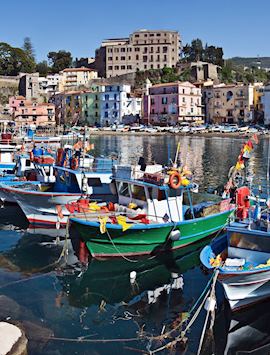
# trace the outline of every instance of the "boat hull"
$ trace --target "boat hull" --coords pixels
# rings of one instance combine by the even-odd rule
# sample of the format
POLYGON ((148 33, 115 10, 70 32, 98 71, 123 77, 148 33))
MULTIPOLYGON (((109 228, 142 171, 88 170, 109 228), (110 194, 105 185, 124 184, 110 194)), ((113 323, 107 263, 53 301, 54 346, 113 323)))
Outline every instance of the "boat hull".
POLYGON ((232 211, 228 211, 221 213, 194 220, 189 220, 175 224, 171 223, 155 224, 135 224, 125 232, 119 225, 106 224, 107 232, 101 235, 100 226, 98 222, 94 223, 74 217, 71 218, 72 223, 74 223, 80 234, 82 239, 86 244, 92 256, 96 258, 121 257, 123 256, 134 257, 143 255, 152 254, 168 250, 178 249, 197 242, 215 233, 219 230, 223 228, 226 223, 228 218, 232 211), (171 231, 175 229, 180 230, 180 240, 173 241, 169 238, 171 231))
POLYGON ((70 213, 65 207, 66 204, 76 200, 80 198, 82 194, 68 193, 60 193, 48 192, 32 191, 16 188, 9 186, 4 186, 2 183, 1 190, 6 196, 10 195, 18 204, 24 213, 30 224, 34 224, 42 226, 45 225, 55 226, 58 222, 62 226, 66 225, 70 213), (61 212, 60 214, 57 206, 61 206, 61 212))
POLYGON ((262 300, 270 297, 270 270, 266 271, 247 273, 241 273, 234 275, 219 275, 218 281, 222 283, 223 287, 224 287, 225 295, 233 312, 245 307, 249 306, 262 300))

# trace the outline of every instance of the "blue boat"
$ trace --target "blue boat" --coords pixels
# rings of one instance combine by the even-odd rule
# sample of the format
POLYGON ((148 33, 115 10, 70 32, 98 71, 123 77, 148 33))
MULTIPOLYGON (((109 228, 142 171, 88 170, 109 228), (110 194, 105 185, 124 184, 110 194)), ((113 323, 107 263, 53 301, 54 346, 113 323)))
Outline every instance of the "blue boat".
POLYGON ((255 201, 255 206, 249 207, 249 216, 245 220, 237 222, 232 222, 226 229, 226 233, 213 241, 201 251, 200 258, 201 262, 205 268, 211 271, 218 270, 218 280, 222 285, 224 289, 226 297, 233 311, 250 305, 270 296, 270 236, 268 208, 265 213, 260 214, 262 202, 266 208, 265 200, 250 197, 255 201))

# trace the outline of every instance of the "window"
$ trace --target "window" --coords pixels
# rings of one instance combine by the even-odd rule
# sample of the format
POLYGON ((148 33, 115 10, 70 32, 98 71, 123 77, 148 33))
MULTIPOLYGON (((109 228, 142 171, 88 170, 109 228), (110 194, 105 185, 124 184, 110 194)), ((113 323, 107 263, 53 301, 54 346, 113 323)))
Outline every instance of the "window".
POLYGON ((156 52, 159 53, 160 53, 160 47, 157 47, 157 48, 156 52))
POLYGON ((149 35, 145 34, 144 33, 144 37, 147 37, 149 35))
POLYGON ((162 97, 162 104, 167 104, 167 99, 168 101, 167 97, 162 97))
POLYGON ((159 69, 160 68, 160 64, 157 64, 157 68, 159 69))
POLYGON ((136 60, 139 60, 139 55, 136 55, 136 60))
POLYGON ((115 60, 118 60, 119 59, 117 55, 115 58, 115 60))
POLYGON ((135 34, 135 37, 138 38, 139 36, 139 34, 135 34))
POLYGON ((153 114, 155 114, 155 111, 153 107, 151 110, 152 115, 153 114))
POLYGON ((167 46, 163 46, 163 53, 167 53, 167 46))
POLYGON ((143 56, 143 62, 147 62, 147 56, 143 56))
POLYGON ((108 61, 112 61, 113 59, 113 57, 108 57, 108 61))
POLYGON ((108 48, 108 52, 111 53, 112 53, 112 48, 108 48))
POLYGON ((118 117, 118 112, 116 111, 113 112, 113 117, 116 118, 118 117))
POLYGON ((147 69, 147 65, 144 65, 144 69, 147 69))
POLYGON ((131 56, 128 56, 128 60, 131 60, 131 56))
POLYGON ((167 61, 167 55, 164 55, 163 60, 163 61, 167 61))
POLYGON ((107 109, 109 108, 109 104, 107 102, 105 105, 106 110, 107 109))
POLYGON ((119 66, 117 66, 119 65, 115 66, 115 70, 119 70, 119 66))
POLYGON ((144 53, 147 53, 147 47, 144 47, 144 53))
POLYGON ((132 198, 143 201, 146 201, 145 191, 143 186, 133 185, 133 184, 129 187, 131 187, 131 190, 132 198))
POLYGON ((119 48, 114 48, 114 52, 117 52, 115 53, 119 52, 119 48))
POLYGON ((108 66, 108 70, 112 70, 113 68, 113 66, 108 66))
POLYGON ((105 118, 108 118, 108 111, 105 111, 105 118))
POLYGON ((109 100, 109 95, 107 94, 105 94, 105 100, 109 100))
POLYGON ((154 98, 151 98, 151 103, 152 105, 156 103, 155 102, 154 98))
POLYGON ((135 47, 135 52, 139 52, 140 50, 140 48, 139 47, 135 47))
POLYGON ((117 94, 114 94, 114 100, 117 100, 117 94))
POLYGON ((121 60, 125 60, 126 58, 123 56, 121 56, 121 60))
POLYGON ((194 109, 192 107, 191 109, 191 113, 193 113, 194 109))
POLYGON ((102 186, 102 184, 100 178, 88 178, 87 180, 88 186, 97 187, 102 186))
POLYGON ((129 188, 128 184, 123 182, 120 182, 118 185, 119 196, 120 195, 127 197, 130 197, 129 188))
POLYGON ((185 97, 183 97, 182 100, 183 103, 185 103, 185 97))
POLYGON ((125 52, 125 48, 121 48, 121 52, 125 52))
POLYGON ((152 65, 151 63, 150 68, 153 69, 153 64, 152 65))
POLYGON ((117 109, 117 103, 114 103, 114 109, 117 109))
POLYGON ((182 91, 184 95, 185 93, 185 89, 183 87, 182 91))
POLYGON ((148 35, 151 37, 153 37, 155 35, 152 33, 148 35))
POLYGON ((159 37, 162 35, 159 33, 157 33, 156 36, 159 37))
POLYGON ((131 65, 127 65, 127 69, 130 69, 131 71, 132 67, 131 65))

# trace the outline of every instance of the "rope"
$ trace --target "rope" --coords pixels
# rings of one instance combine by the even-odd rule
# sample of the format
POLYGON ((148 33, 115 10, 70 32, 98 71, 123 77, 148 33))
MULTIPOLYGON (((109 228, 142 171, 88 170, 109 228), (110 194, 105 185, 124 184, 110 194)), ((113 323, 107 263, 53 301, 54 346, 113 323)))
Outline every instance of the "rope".
POLYGON ((126 256, 121 253, 121 252, 117 247, 113 241, 107 229, 106 228, 106 232, 108 236, 108 237, 116 251, 117 251, 122 258, 129 262, 131 262, 135 263, 139 262, 139 260, 135 260, 127 258, 126 256))
MULTIPOLYGON (((197 354, 198 355, 201 353, 202 345, 203 345, 203 341, 205 336, 206 328, 208 323, 208 319, 210 314, 210 308, 209 306, 205 320, 202 332, 198 349, 197 354)), ((214 276, 211 290, 210 295, 210 300, 212 300, 214 298, 215 288, 216 283, 219 271, 217 268, 214 274, 214 276)))

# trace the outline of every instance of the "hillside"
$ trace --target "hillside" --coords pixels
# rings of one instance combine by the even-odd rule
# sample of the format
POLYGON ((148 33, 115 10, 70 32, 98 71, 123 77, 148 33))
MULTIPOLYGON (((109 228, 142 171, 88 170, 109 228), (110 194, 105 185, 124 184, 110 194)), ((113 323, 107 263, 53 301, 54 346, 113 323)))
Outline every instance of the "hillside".
POLYGON ((258 57, 232 57, 234 58, 229 58, 235 65, 246 66, 246 67, 259 66, 262 68, 270 68, 270 57, 260 57, 259 60, 258 59, 258 57), (258 61, 260 62, 261 62, 259 65, 258 61))

